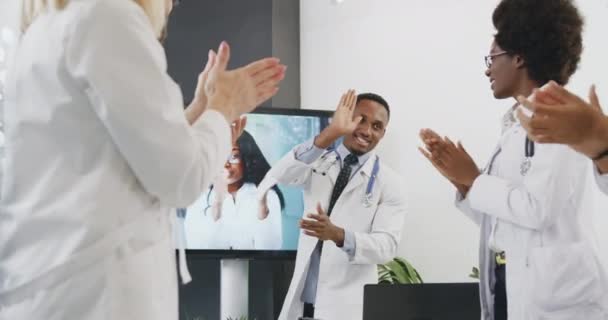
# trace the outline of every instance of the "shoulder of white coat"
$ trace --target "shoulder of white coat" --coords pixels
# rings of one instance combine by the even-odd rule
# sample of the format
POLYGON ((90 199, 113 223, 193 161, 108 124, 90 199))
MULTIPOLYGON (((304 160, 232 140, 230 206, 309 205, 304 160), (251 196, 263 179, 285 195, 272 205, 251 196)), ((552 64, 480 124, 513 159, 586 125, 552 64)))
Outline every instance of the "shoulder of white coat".
POLYGON ((163 49, 155 34, 150 20, 142 8, 135 1, 123 0, 83 0, 81 1, 72 1, 65 10, 65 14, 70 16, 64 18, 70 22, 65 41, 67 66, 78 76, 87 76, 88 68, 94 67, 99 68, 107 67, 108 62, 116 59, 129 60, 137 63, 138 55, 142 52, 147 52, 162 70, 166 70, 166 60, 163 49))
MULTIPOLYGON (((88 1, 73 1, 67 9, 75 15, 74 19, 75 23, 75 32, 80 32, 87 34, 96 26, 101 27, 100 29, 107 30, 109 38, 118 36, 120 34, 113 33, 118 29, 124 29, 125 27, 134 26, 139 29, 146 30, 153 34, 153 30, 151 24, 142 7, 138 5, 135 1, 115 0, 92 0, 88 1)), ((95 39, 96 42, 102 39, 95 39)))

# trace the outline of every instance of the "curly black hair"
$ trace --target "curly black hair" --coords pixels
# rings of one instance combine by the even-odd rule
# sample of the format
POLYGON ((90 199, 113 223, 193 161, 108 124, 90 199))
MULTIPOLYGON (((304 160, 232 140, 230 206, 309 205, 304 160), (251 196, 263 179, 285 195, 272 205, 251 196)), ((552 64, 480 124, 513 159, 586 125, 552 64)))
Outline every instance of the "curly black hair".
POLYGON ((562 85, 567 83, 571 75, 576 71, 583 48, 582 41, 583 19, 578 10, 571 0, 502 0, 496 8, 493 14, 493 24, 497 31, 495 38, 496 43, 504 50, 510 54, 520 55, 523 59, 531 79, 538 82, 540 86, 552 80, 562 85))

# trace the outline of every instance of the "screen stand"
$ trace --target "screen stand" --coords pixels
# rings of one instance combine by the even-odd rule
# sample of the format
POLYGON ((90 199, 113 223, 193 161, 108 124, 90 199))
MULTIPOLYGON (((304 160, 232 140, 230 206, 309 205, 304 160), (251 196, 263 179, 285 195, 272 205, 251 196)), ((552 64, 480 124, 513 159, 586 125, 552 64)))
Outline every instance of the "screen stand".
POLYGON ((249 261, 241 259, 221 259, 220 300, 220 309, 221 319, 235 318, 248 317, 249 285, 249 261))

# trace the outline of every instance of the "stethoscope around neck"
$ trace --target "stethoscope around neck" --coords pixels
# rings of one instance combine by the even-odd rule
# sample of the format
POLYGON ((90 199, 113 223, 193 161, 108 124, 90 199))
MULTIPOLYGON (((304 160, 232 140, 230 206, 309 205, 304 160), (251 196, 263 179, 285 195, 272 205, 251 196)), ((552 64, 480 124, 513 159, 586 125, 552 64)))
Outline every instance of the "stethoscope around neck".
POLYGON ((520 172, 522 176, 526 175, 531 166, 531 158, 534 156, 535 152, 535 143, 526 136, 525 145, 525 158, 520 167, 520 172))
MULTIPOLYGON (((520 166, 520 172, 522 176, 526 175, 531 166, 531 159, 535 153, 535 143, 526 136, 525 145, 525 157, 523 161, 520 166)), ((501 148, 497 148, 490 161, 487 167, 482 171, 488 174, 491 174, 493 166, 497 156, 501 153, 502 149, 501 148)))
MULTIPOLYGON (((362 199, 362 202, 365 207, 370 207, 372 203, 373 191, 379 170, 379 157, 375 156, 374 164, 371 175, 368 181, 365 194, 362 199)), ((331 150, 325 154, 321 158, 324 162, 330 154, 335 154, 334 160, 325 165, 323 165, 321 169, 313 168, 313 172, 326 176, 329 169, 331 167, 339 161, 342 161, 340 156, 335 150, 331 150)))

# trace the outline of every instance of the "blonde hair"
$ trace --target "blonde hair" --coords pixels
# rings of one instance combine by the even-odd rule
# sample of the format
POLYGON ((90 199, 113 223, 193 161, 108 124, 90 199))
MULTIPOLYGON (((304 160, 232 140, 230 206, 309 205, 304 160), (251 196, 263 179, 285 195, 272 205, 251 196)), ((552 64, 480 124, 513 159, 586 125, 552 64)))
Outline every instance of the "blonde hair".
MULTIPOLYGON (((57 10, 62 10, 67 6, 70 0, 23 0, 22 13, 22 21, 21 23, 22 31, 25 32, 38 16, 51 8, 57 10)), ((134 1, 142 8, 149 19, 157 38, 160 38, 166 23, 166 19, 168 12, 170 9, 170 2, 165 0, 122 0, 125 1, 134 1)))

